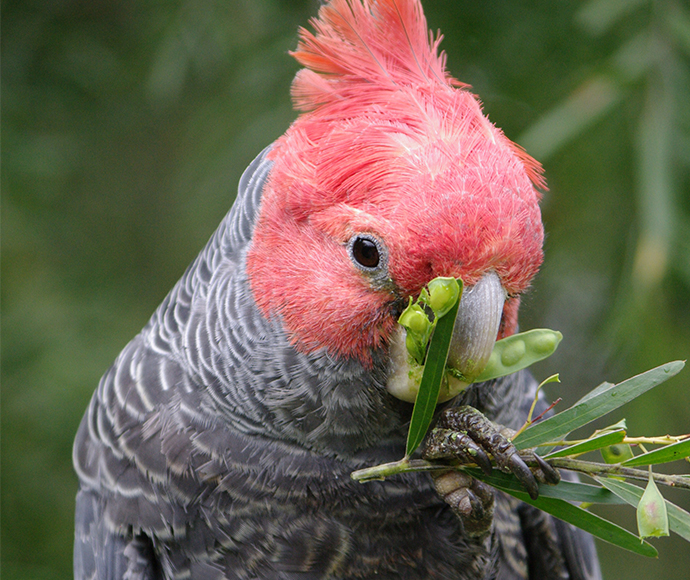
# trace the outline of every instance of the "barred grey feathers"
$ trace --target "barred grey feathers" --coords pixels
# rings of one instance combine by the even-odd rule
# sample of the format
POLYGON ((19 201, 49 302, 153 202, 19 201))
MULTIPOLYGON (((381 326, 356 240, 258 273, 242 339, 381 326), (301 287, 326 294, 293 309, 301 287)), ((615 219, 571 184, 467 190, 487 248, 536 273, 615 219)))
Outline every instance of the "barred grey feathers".
MULTIPOLYGON (((235 204, 210 241, 163 302, 144 329, 125 348, 100 381, 75 438, 74 463, 80 481, 76 507, 75 580, 265 579, 365 578, 396 579, 516 577, 507 575, 513 569, 525 570, 524 561, 539 543, 525 541, 525 530, 534 528, 530 537, 577 545, 564 551, 565 568, 561 560, 551 574, 549 559, 541 566, 542 578, 558 578, 563 568, 572 572, 583 567, 581 550, 588 551, 591 541, 552 525, 543 529, 525 522, 522 511, 499 495, 501 519, 486 543, 465 537, 460 523, 423 473, 362 485, 349 479, 353 469, 401 458, 411 406, 387 395, 385 388, 389 361, 384 349, 374 355, 374 368, 365 369, 356 360, 336 360, 324 352, 302 355, 289 344, 279 320, 261 317, 253 300, 243 265, 270 165, 264 150, 243 174, 235 204), (515 552, 524 564, 512 566, 506 555, 515 552)), ((529 406, 536 384, 526 373, 480 387, 470 386, 459 404, 472 404, 507 426, 518 427, 518 407, 529 406)))

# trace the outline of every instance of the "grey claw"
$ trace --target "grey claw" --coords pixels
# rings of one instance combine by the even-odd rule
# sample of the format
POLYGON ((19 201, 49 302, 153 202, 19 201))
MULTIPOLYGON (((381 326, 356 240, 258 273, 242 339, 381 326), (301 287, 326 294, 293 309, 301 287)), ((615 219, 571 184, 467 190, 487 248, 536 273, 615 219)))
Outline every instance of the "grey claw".
POLYGON ((469 500, 472 511, 472 517, 476 520, 482 520, 485 516, 485 509, 483 504, 481 500, 474 494, 472 490, 468 489, 467 492, 467 496, 469 500))
POLYGON ((534 456, 544 476, 545 482, 550 484, 555 485, 559 483, 561 479, 560 473, 553 467, 541 457, 535 453, 534 456))
POLYGON ((456 471, 446 471, 442 472, 432 472, 431 476, 437 492, 444 499, 461 521, 466 534, 473 538, 485 538, 492 528, 493 516, 495 502, 493 490, 486 485, 466 474, 456 471))
POLYGON ((485 475, 491 475, 493 469, 491 460, 485 451, 477 446, 477 452, 473 456, 475 462, 485 475))
POLYGON ((538 483, 536 478, 523 459, 517 454, 517 453, 513 453, 508 459, 505 465, 524 487, 532 500, 536 500, 539 496, 538 483))

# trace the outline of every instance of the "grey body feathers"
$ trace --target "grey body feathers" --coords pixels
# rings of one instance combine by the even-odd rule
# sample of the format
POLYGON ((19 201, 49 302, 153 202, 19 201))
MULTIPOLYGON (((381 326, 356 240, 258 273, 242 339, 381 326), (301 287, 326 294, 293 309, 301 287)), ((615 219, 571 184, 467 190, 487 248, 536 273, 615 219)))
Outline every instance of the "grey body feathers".
MULTIPOLYGON (((245 260, 264 184, 271 167, 265 151, 249 166, 240 183, 237 201, 207 245, 137 337, 130 342, 103 377, 80 426, 74 449, 74 462, 80 481, 76 511, 75 580, 209 579, 428 578, 598 578, 591 538, 501 494, 497 498, 495 532, 488 542, 476 542, 465 537, 458 519, 434 492, 428 475, 415 474, 363 485, 349 479, 354 469, 402 457, 411 406, 391 398, 384 389, 389 365, 386 351, 375 353, 373 369, 367 370, 355 361, 336 360, 324 352, 304 356, 291 347, 277 320, 267 320, 257 310, 246 279, 245 260)), ((474 405, 500 424, 516 427, 523 421, 536 385, 526 372, 489 385, 468 388, 460 402, 474 405)))

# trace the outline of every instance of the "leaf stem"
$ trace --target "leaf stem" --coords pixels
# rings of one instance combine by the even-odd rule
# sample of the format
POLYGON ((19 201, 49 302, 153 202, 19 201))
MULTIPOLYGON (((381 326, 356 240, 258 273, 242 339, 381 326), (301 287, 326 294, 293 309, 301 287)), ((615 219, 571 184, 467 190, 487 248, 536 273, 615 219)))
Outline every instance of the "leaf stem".
POLYGON ((645 444, 653 444, 666 445, 676 443, 690 437, 688 434, 680 436, 672 436, 668 435, 656 437, 625 437, 622 442, 623 443, 634 445, 645 444))
MULTIPOLYGON (((453 466, 417 459, 402 458, 401 460, 355 471, 351 474, 351 478, 362 483, 384 479, 391 476, 403 473, 439 470, 460 469, 473 466, 469 464, 464 464, 460 466, 453 466)), ((619 476, 637 480, 648 481, 649 477, 648 471, 611 464, 606 464, 580 460, 571 458, 554 458, 547 461, 554 467, 578 472, 591 476, 619 476)), ((667 486, 685 489, 690 489, 690 477, 683 475, 672 475, 653 473, 653 477, 656 482, 667 486)))
MULTIPOLYGON (((620 443, 634 445, 644 444, 667 445, 679 442, 687 439, 690 435, 673 436, 669 435, 650 437, 624 437, 620 443)), ((590 438, 567 440, 551 441, 539 444, 535 447, 571 446, 589 441, 593 437, 588 437, 590 438)), ((602 432, 597 431, 594 435, 602 434, 602 432)), ((517 432, 513 437, 514 439, 517 435, 517 432)))
POLYGON ((353 480, 363 483, 370 481, 381 480, 396 474, 412 472, 454 469, 454 467, 431 462, 419 459, 410 459, 406 457, 398 461, 382 464, 372 467, 359 470, 352 472, 351 476, 353 480))
POLYGON ((520 434, 535 421, 539 419, 542 415, 548 411, 561 400, 560 398, 554 403, 536 419, 532 419, 535 408, 538 401, 539 390, 546 384, 553 382, 560 382, 559 374, 553 374, 539 384, 535 392, 534 397, 527 418, 521 428, 512 436, 515 437, 520 434))
MULTIPOLYGON (((596 475, 603 476, 620 476, 633 479, 648 481, 650 473, 646 470, 641 470, 622 466, 614 464, 605 464, 569 458, 553 458, 548 461, 554 467, 575 471, 592 476, 596 475)), ((690 477, 682 475, 670 475, 654 473, 653 477, 656 482, 668 486, 686 489, 690 489, 690 477)))

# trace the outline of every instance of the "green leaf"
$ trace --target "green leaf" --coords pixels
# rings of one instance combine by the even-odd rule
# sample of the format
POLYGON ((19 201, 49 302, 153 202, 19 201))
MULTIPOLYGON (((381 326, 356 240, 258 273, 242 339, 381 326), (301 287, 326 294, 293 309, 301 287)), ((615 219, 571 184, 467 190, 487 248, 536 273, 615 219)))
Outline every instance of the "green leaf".
POLYGON ((575 444, 545 455, 544 458, 551 458, 582 454, 586 452, 600 449, 623 441, 626 434, 625 430, 620 430, 597 435, 585 441, 575 444))
POLYGON ((438 318, 434 332, 431 338, 419 390, 414 405, 408 435, 406 449, 406 456, 410 455, 419 445, 425 436, 433 417, 439 394, 441 382, 442 382, 456 318, 458 313, 459 297, 454 306, 443 316, 438 318))
POLYGON ((690 438, 668 445, 663 447, 637 456, 622 463, 625 466, 634 466, 649 465, 665 463, 686 458, 690 455, 690 438))
POLYGON ((537 508, 590 533, 594 536, 619 547, 638 554, 649 557, 658 557, 658 551, 647 542, 641 541, 639 537, 625 529, 588 511, 578 507, 564 500, 556 498, 541 496, 536 500, 531 500, 526 492, 518 492, 508 489, 502 489, 507 493, 537 508))
POLYGON ((560 440, 569 433, 587 424, 632 400, 678 373, 683 367, 685 363, 681 361, 673 361, 665 364, 617 384, 606 388, 601 385, 570 408, 543 421, 532 425, 516 437, 513 442, 518 449, 530 448, 541 444, 560 440))
MULTIPOLYGON (((566 501, 605 504, 615 504, 619 505, 626 502, 613 493, 599 486, 577 482, 563 481, 556 485, 539 484, 539 498, 546 497, 561 499, 566 501)), ((501 490, 526 494, 523 485, 511 474, 507 474, 495 469, 490 476, 485 474, 480 470, 475 468, 464 468, 463 470, 475 478, 501 490)))
POLYGON ((605 392, 616 385, 612 384, 614 383, 603 382, 591 391, 587 393, 572 406, 575 406, 584 403, 597 396, 605 392))
MULTIPOLYGON (((627 422, 625 418, 623 418, 616 423, 599 430, 600 433, 607 432, 622 430, 627 430, 627 422)), ((579 401, 578 402, 582 402, 582 399, 579 401)))
MULTIPOLYGON (((645 490, 637 486, 626 482, 604 477, 595 477, 596 481, 619 497, 631 506, 636 507, 645 490)), ((666 499, 666 504, 669 521, 669 526, 672 531, 690 542, 690 513, 680 508, 666 499)))

